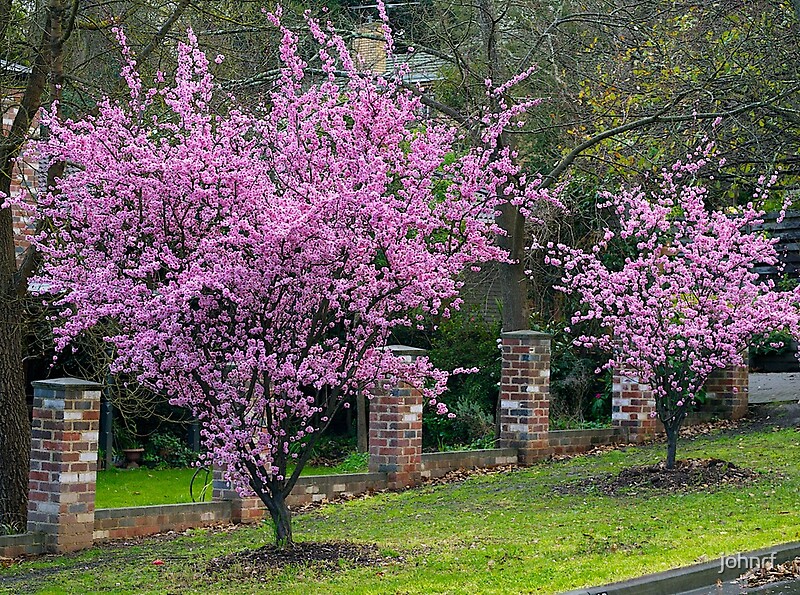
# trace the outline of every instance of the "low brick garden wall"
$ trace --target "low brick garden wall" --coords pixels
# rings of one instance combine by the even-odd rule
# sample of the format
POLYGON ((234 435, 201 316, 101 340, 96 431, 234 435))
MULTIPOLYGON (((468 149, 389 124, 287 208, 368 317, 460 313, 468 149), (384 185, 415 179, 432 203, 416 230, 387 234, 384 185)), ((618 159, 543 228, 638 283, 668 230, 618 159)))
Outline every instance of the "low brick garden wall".
POLYGON ((300 506, 308 504, 333 500, 339 497, 349 497, 381 490, 387 489, 387 474, 378 472, 335 475, 301 476, 298 480, 287 500, 288 506, 300 506))
POLYGON ((23 534, 0 536, 0 558, 13 558, 28 555, 37 555, 45 552, 46 534, 41 532, 29 532, 23 534))
POLYGON ((95 509, 93 538, 95 542, 145 536, 170 531, 183 531, 190 528, 197 528, 217 524, 231 522, 231 502, 227 501, 194 503, 103 509, 95 509))
POLYGON ((518 463, 518 453, 516 449, 510 448, 502 449, 488 449, 468 451, 456 451, 433 453, 425 453, 421 455, 421 477, 425 479, 433 479, 441 477, 454 470, 463 469, 489 468, 518 463))
MULTIPOLYGON (((287 501, 293 507, 388 489, 404 489, 459 469, 487 468, 517 463, 525 465, 556 455, 579 454, 599 445, 643 441, 658 432, 657 421, 650 416, 654 408, 651 391, 628 374, 615 373, 612 406, 612 429, 550 431, 549 426, 550 335, 531 331, 519 331, 501 334, 502 359, 499 449, 422 454, 423 394, 402 383, 372 395, 370 408, 369 473, 301 477, 287 501)), ((100 385, 75 379, 58 379, 34 383, 34 413, 28 534, 0 537, 0 558, 27 554, 76 551, 99 541, 135 537, 221 523, 243 523, 260 521, 265 515, 259 499, 239 496, 218 470, 214 472, 213 501, 207 503, 94 510, 96 473, 100 385)), ((747 407, 747 371, 732 370, 722 372, 708 384, 709 409, 721 417, 738 418, 747 407)), ((393 345, 392 352, 410 362, 424 354, 422 350, 393 345)))
POLYGON ((597 446, 615 444, 627 442, 627 432, 622 428, 611 428, 607 429, 550 430, 549 435, 550 450, 553 455, 567 455, 584 453, 597 446))

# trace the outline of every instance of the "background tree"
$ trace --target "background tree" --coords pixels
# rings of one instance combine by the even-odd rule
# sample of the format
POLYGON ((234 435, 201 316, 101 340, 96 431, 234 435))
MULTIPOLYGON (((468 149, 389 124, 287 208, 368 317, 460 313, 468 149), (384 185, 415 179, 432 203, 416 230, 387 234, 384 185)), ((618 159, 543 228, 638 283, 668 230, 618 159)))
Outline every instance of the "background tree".
MULTIPOLYGON (((404 34, 397 43, 437 58, 440 80, 418 91, 426 104, 467 127, 495 108, 495 100, 485 94, 484 81, 489 77, 497 86, 535 68, 524 84, 511 87, 503 98, 508 104, 531 95, 545 100, 528 114, 525 127, 506 129, 502 143, 519 151, 525 171, 542 173, 545 187, 555 185, 572 175, 574 189, 561 194, 568 211, 543 215, 553 226, 541 226, 536 217, 525 231, 523 214, 507 207, 497 221, 508 233, 498 241, 514 256, 498 273, 504 296, 503 329, 528 328, 528 277, 523 273, 543 257, 542 252, 525 253, 533 230, 538 233, 553 229, 569 233, 574 220, 594 234, 598 225, 590 189, 637 177, 686 153, 704 136, 711 135, 718 141, 718 152, 728 154, 728 166, 709 187, 717 203, 733 181, 756 178, 759 170, 792 173, 796 156, 796 119, 798 95, 798 21, 789 3, 751 2, 702 3, 653 0, 516 2, 489 0, 473 3, 455 0, 415 6, 405 14, 400 6, 389 13, 403 23, 404 34), (584 208, 576 218, 574 206, 584 208)), ((547 286, 547 280, 539 280, 537 291, 547 286)))
MULTIPOLYGON (((35 255, 31 252, 21 263, 17 262, 12 209, 5 205, 0 210, 0 341, 4 346, 0 353, 0 407, 5 413, 0 419, 0 521, 23 527, 27 512, 28 465, 30 446, 30 430, 26 403, 22 361, 23 353, 24 302, 29 274, 35 267, 35 255)), ((0 100, 4 114, 9 107, 9 76, 19 77, 25 71, 25 84, 10 128, 0 140, 0 196, 9 196, 16 159, 29 135, 48 85, 54 94, 58 94, 63 80, 64 46, 74 30, 74 11, 68 11, 66 3, 59 0, 49 0, 41 5, 37 18, 26 21, 24 9, 9 1, 0 3, 0 46, 4 51, 3 85, 0 100), (26 63, 18 50, 25 42, 33 50, 26 63)))
POLYGON ((434 405, 448 378, 423 358, 410 363, 382 349, 394 327, 416 326, 425 314, 449 316, 451 303, 458 307, 461 270, 505 255, 491 240, 497 230, 488 216, 505 200, 524 208, 543 197, 535 182, 521 187, 508 181, 519 173, 508 150, 495 151, 496 137, 513 115, 511 111, 484 131, 485 149, 457 151, 458 134, 449 124, 420 121, 418 100, 399 84, 358 71, 341 37, 325 33, 313 19, 308 20, 324 76, 317 84, 307 78, 296 35, 281 25, 282 81, 258 110, 233 109, 223 116, 214 110, 214 82, 195 37, 180 45, 176 83, 145 90, 130 60, 123 70, 131 92, 128 102, 101 101, 97 116, 63 124, 48 117, 52 137, 37 147, 44 155, 76 165, 39 202, 38 218, 48 226, 36 243, 45 258, 44 275, 38 279, 62 297, 65 318, 58 332, 60 345, 103 320, 114 319, 118 330, 109 339, 117 352, 117 369, 137 372, 139 380, 170 395, 174 404, 189 406, 200 421, 209 461, 220 466, 237 485, 260 496, 272 516, 279 545, 291 543, 290 515, 285 502, 314 445, 340 407, 358 394, 401 379, 419 388, 434 405))
POLYGON ((603 349, 613 354, 605 366, 634 376, 652 388, 657 414, 667 433, 667 468, 674 467, 679 429, 712 371, 744 364, 750 340, 780 329, 800 338, 800 291, 776 292, 773 281, 760 281, 755 265, 779 263, 773 240, 752 232, 752 226, 761 223, 761 213, 749 205, 729 214, 706 208, 708 189, 696 183, 697 174, 706 163, 705 158, 691 157, 687 163, 679 162, 662 173, 658 187, 650 191, 638 186, 615 194, 605 192, 606 205, 619 215, 619 227, 606 228, 604 238, 589 252, 563 245, 553 246, 549 262, 564 271, 560 291, 578 296, 582 308, 571 317, 576 327, 589 320, 600 324, 594 335, 580 334, 574 341, 581 346, 603 349), (616 267, 604 261, 603 251, 613 242, 624 242, 633 253, 616 267))

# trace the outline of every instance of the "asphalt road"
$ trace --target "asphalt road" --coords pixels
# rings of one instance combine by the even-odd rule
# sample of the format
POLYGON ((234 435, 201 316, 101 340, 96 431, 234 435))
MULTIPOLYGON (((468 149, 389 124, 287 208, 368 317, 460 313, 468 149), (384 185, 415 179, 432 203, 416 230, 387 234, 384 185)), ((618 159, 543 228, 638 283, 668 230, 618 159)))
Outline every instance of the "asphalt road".
POLYGON ((749 378, 749 403, 788 402, 800 402, 800 372, 792 372, 788 373, 750 373, 749 378))

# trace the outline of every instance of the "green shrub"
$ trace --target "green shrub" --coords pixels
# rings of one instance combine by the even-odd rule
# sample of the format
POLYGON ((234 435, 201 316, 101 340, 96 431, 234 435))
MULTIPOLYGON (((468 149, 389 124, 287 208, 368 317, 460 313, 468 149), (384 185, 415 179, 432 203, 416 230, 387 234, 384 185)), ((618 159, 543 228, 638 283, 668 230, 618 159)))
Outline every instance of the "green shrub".
POLYGON ((439 415, 433 412, 426 412, 423 416, 423 446, 428 450, 434 449, 440 451, 457 449, 488 448, 493 446, 474 446, 478 444, 493 443, 495 430, 494 417, 491 413, 487 412, 478 401, 463 396, 449 405, 450 412, 454 414, 455 418, 439 415))
POLYGON ((196 462, 198 457, 197 453, 193 452, 183 440, 170 432, 155 432, 150 436, 146 446, 143 461, 146 465, 159 468, 179 468, 190 467, 196 462))
POLYGON ((22 520, 10 520, 8 521, 0 521, 0 536, 20 534, 25 532, 25 522, 22 520))
POLYGON ((141 439, 137 431, 136 420, 124 420, 115 416, 112 425, 112 430, 114 446, 115 450, 119 451, 131 449, 137 449, 142 447, 141 439))
POLYGON ((342 435, 328 434, 322 436, 313 448, 308 461, 309 465, 317 467, 333 467, 343 462, 350 455, 356 451, 356 441, 355 437, 348 435, 342 435))
POLYGON ((457 368, 479 368, 477 373, 453 375, 449 378, 447 391, 440 399, 456 417, 452 419, 426 410, 423 416, 423 445, 426 450, 439 450, 463 447, 484 440, 492 440, 494 433, 494 414, 499 392, 501 356, 498 346, 500 324, 488 322, 473 311, 453 312, 452 317, 441 322, 439 327, 431 336, 428 354, 432 363, 441 369, 451 371, 457 368))
POLYGON ((778 330, 770 333, 758 339, 751 344, 750 349, 750 354, 756 356, 774 355, 787 353, 793 350, 793 337, 789 332, 782 330, 778 330))
POLYGON ((554 429, 571 429, 609 426, 611 419, 611 407, 613 378, 611 372, 607 371, 598 374, 597 369, 606 361, 607 355, 576 348, 572 343, 572 337, 559 328, 542 329, 553 335, 551 357, 550 388, 550 426, 554 429))

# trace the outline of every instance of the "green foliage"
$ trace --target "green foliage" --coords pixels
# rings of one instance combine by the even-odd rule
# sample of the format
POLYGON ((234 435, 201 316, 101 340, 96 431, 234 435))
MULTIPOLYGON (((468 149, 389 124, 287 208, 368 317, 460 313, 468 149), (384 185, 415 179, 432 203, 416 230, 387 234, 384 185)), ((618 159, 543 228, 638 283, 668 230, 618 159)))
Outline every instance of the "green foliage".
POLYGON ((613 391, 613 373, 609 370, 605 370, 602 375, 600 381, 602 384, 602 392, 596 393, 591 403, 589 410, 589 419, 604 426, 608 426, 611 422, 611 418, 613 391))
POLYGON ((607 427, 611 420, 612 382, 613 378, 609 370, 598 374, 597 370, 606 360, 604 354, 583 350, 574 346, 570 335, 564 332, 563 328, 555 325, 542 331, 552 333, 550 385, 550 424, 553 429, 571 429, 601 427, 607 427))
POLYGON ((463 397, 481 404, 484 411, 493 411, 499 389, 501 358, 497 342, 499 338, 500 324, 487 322, 475 312, 455 312, 450 319, 442 321, 431 342, 429 356, 433 364, 442 369, 451 371, 459 367, 480 369, 477 373, 452 376, 448 385, 448 392, 450 397, 463 397))
POLYGON ((552 421, 550 425, 550 430, 577 430, 600 429, 605 429, 609 427, 609 424, 605 422, 595 421, 577 421, 566 418, 560 418, 552 421))
POLYGON ((793 351, 793 338, 791 334, 784 330, 776 330, 758 339, 751 344, 749 354, 759 356, 782 354, 793 351))
POLYGON ((476 439, 469 443, 465 444, 451 444, 453 445, 444 444, 440 445, 436 452, 446 452, 470 450, 474 450, 493 449, 497 447, 497 442, 492 433, 481 438, 476 439))
POLYGON ((172 433, 158 431, 149 437, 145 450, 143 461, 147 466, 159 468, 180 468, 192 466, 197 460, 197 453, 193 452, 184 441, 172 433))
POLYGON ((438 451, 483 448, 492 448, 484 445, 494 441, 494 418, 492 413, 486 411, 478 401, 461 396, 455 402, 448 405, 450 410, 456 417, 451 418, 430 412, 426 412, 423 416, 423 447, 428 450, 434 449, 438 451))
POLYGON ((21 521, 10 521, 6 522, 0 522, 0 536, 13 535, 23 533, 25 530, 25 523, 21 521))
MULTIPOLYGON (((785 198, 781 192, 770 192, 764 201, 763 199, 760 204, 756 205, 768 212, 773 212, 780 211, 784 206, 784 202, 785 198)), ((796 210, 800 205, 800 195, 795 194, 788 206, 788 210, 796 210)))
POLYGON ((453 420, 426 410, 423 419, 423 441, 425 449, 465 446, 494 435, 494 416, 499 390, 501 359, 498 344, 500 324, 487 322, 473 311, 453 312, 452 318, 443 321, 432 337, 428 354, 433 364, 442 369, 451 371, 457 368, 479 368, 477 373, 452 375, 448 383, 448 391, 440 398, 456 416, 453 420))
POLYGON ((137 429, 135 420, 131 420, 123 422, 119 418, 115 418, 112 425, 112 431, 114 444, 114 448, 119 451, 131 449, 137 449, 142 447, 142 443, 140 438, 137 433, 137 429))
POLYGON ((321 437, 312 450, 308 463, 312 466, 322 466, 333 467, 348 459, 356 450, 356 437, 344 435, 326 434, 321 437))
POLYGON ((795 289, 800 283, 800 279, 791 277, 787 274, 784 274, 776 283, 776 289, 779 291, 791 291, 795 289))

